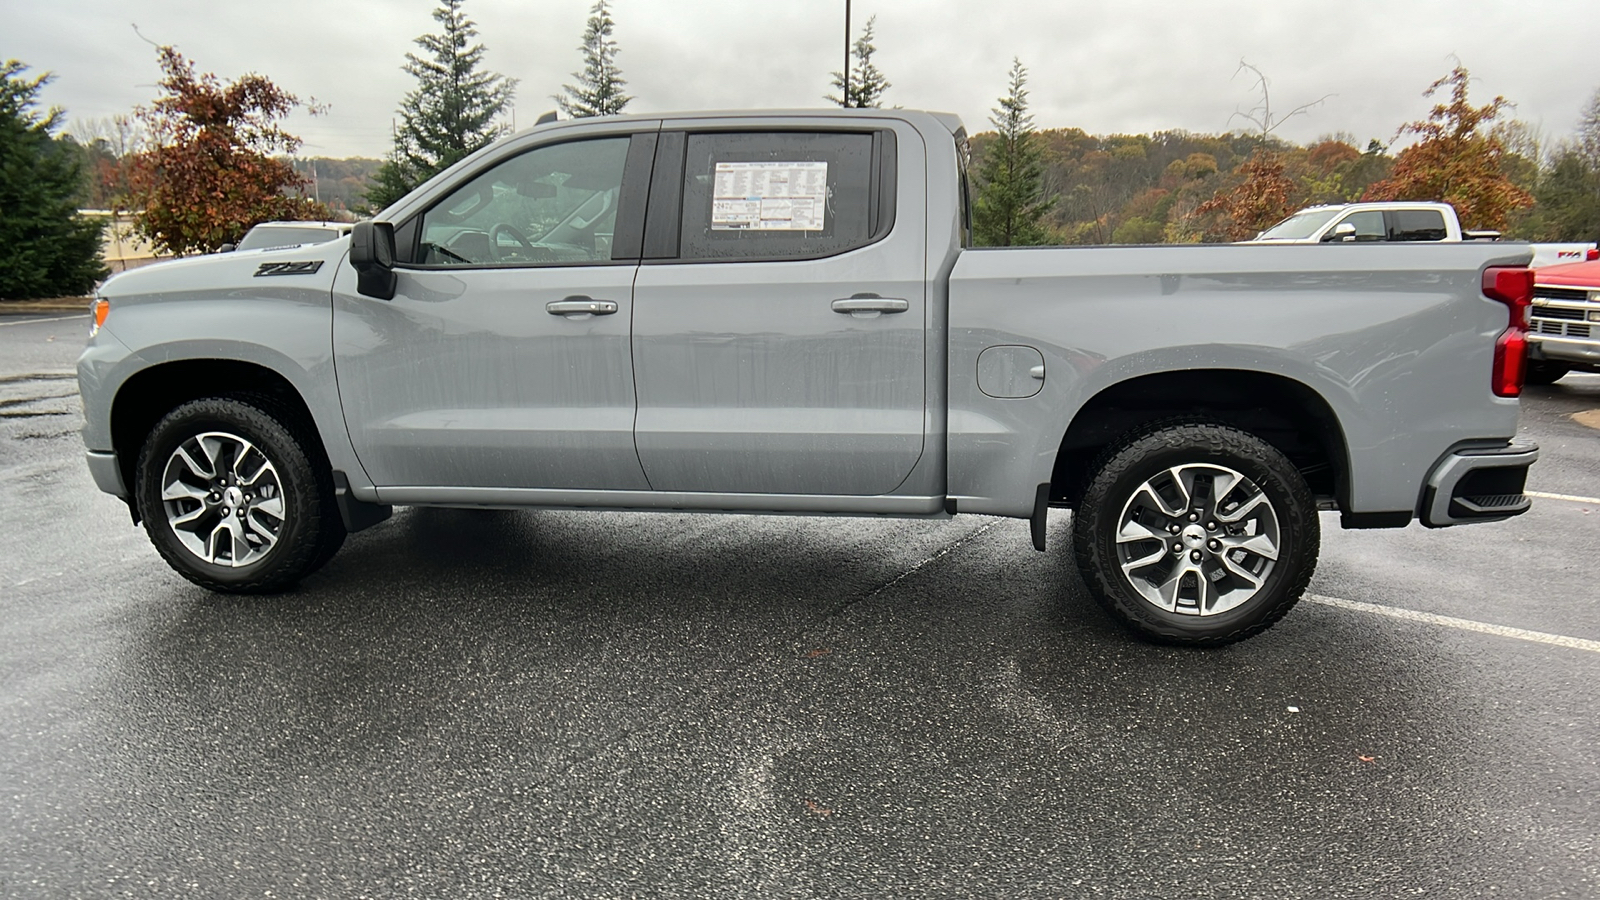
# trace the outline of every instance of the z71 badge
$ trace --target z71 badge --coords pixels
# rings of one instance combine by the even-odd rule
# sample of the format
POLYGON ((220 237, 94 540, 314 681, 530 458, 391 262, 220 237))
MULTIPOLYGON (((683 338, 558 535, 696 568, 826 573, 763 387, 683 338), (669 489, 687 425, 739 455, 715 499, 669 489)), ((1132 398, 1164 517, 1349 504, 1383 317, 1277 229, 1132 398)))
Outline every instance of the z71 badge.
POLYGON ((270 276, 299 275, 315 274, 323 264, 322 260, 303 262, 278 262, 262 263, 254 274, 255 277, 270 276))

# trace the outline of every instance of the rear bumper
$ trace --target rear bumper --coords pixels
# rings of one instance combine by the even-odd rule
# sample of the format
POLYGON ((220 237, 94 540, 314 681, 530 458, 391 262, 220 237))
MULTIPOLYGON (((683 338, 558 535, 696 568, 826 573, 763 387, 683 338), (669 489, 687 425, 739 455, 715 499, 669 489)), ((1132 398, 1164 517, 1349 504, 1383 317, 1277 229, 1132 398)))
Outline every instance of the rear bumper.
POLYGON ((1538 446, 1528 443, 1515 443, 1508 446, 1493 448, 1459 448, 1446 454, 1434 467, 1425 485, 1421 507, 1421 520, 1424 525, 1435 528, 1477 522, 1498 521, 1522 514, 1531 507, 1531 501, 1524 493, 1527 470, 1538 458, 1538 446))

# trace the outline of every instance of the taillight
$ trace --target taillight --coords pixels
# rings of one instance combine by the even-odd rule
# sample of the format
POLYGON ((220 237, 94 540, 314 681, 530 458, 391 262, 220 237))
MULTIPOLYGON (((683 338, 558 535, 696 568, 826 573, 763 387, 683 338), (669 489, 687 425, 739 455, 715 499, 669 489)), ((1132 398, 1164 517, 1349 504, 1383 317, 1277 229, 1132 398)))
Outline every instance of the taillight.
POLYGON ((1523 385, 1527 344, 1526 331, 1534 284, 1534 272, 1524 267, 1492 267, 1485 269, 1482 279, 1482 291, 1488 297, 1508 306, 1508 326, 1498 337, 1495 348, 1492 383, 1494 394, 1504 397, 1519 397, 1523 385))
POLYGON ((1600 249, 1594 248, 1589 248, 1585 253, 1585 261, 1591 261, 1600 260, 1600 249))

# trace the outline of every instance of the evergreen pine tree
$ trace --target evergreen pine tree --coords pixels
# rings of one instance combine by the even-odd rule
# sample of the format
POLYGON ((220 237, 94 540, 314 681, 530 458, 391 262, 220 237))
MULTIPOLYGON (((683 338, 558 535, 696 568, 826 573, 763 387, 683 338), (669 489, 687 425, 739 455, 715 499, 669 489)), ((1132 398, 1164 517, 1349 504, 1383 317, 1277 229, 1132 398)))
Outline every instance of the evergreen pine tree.
POLYGON ((853 44, 851 54, 857 60, 847 86, 843 74, 836 71, 831 73, 833 87, 841 92, 840 96, 828 95, 824 98, 844 108, 879 108, 882 104, 882 96, 892 85, 871 61, 876 49, 873 43, 875 23, 875 15, 867 21, 860 38, 853 44))
POLYGON ((1033 117, 1027 112, 1026 69, 1014 58, 1008 95, 1001 98, 990 120, 999 134, 987 147, 977 175, 978 195, 974 203, 974 242, 981 246, 1039 245, 1049 242, 1050 235, 1042 220, 1055 201, 1044 193, 1044 170, 1040 149, 1034 141, 1033 117))
POLYGON ((474 23, 461 10, 464 0, 444 0, 432 15, 442 25, 442 33, 419 36, 414 42, 429 54, 426 58, 408 52, 403 70, 417 79, 417 87, 406 95, 399 110, 401 119, 390 155, 375 176, 376 183, 365 196, 375 209, 386 207, 435 174, 501 136, 508 129, 496 121, 510 104, 518 81, 480 68, 485 50, 483 43, 468 44, 477 34, 474 23))
POLYGON ((0 298, 15 299, 86 294, 106 272, 99 251, 104 222, 79 216, 76 205, 83 186, 80 159, 75 147, 51 137, 63 118, 63 111, 53 107, 42 114, 36 111, 38 90, 51 78, 47 73, 31 79, 22 76, 28 67, 15 59, 0 65, 0 248, 0 298))
POLYGON ((563 85, 564 94, 553 96, 560 109, 572 118, 620 114, 632 97, 621 92, 621 88, 627 84, 616 63, 618 48, 612 37, 614 26, 606 0, 598 0, 593 6, 580 47, 584 61, 584 69, 572 74, 578 83, 563 85))

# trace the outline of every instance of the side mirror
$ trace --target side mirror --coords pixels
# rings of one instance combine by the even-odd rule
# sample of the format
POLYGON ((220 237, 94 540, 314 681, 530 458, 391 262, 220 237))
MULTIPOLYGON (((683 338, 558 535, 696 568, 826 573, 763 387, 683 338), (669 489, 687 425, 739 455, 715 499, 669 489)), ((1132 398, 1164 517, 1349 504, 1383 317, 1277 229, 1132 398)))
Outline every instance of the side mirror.
POLYGON ((237 249, 237 245, 235 243, 229 242, 219 246, 216 252, 221 253, 226 253, 233 252, 237 249))
POLYGON ((387 222, 374 222, 369 220, 356 223, 351 230, 350 262, 359 275, 357 289, 360 294, 390 301, 396 294, 397 276, 393 269, 395 250, 394 226, 387 222))
POLYGON ((1349 241, 1354 240, 1356 233, 1356 227, 1354 223, 1346 222, 1341 222, 1322 238, 1322 242, 1326 242, 1349 241))

